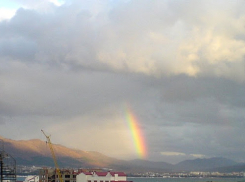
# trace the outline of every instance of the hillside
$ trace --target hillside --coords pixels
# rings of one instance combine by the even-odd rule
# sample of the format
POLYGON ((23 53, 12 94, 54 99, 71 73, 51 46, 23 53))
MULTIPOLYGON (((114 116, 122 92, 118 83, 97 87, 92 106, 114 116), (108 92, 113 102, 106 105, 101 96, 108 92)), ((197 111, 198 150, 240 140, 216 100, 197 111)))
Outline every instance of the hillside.
MULTIPOLYGON (((92 151, 85 151, 72 149, 61 145, 53 144, 58 163, 61 168, 65 167, 80 168, 106 168, 128 172, 145 172, 150 171, 159 172, 196 171, 196 170, 203 171, 220 171, 231 172, 242 171, 244 168, 244 164, 240 164, 228 159, 222 158, 199 159, 189 160, 183 161, 179 163, 174 165, 164 162, 157 162, 142 160, 134 160, 128 161, 115 159, 107 156, 98 152, 92 151)), ((17 165, 24 165, 47 166, 54 167, 54 162, 51 156, 51 153, 49 148, 45 141, 37 140, 39 139, 27 140, 13 140, 0 137, 0 139, 4 141, 4 150, 11 155, 16 159, 17 165)))
MULTIPOLYGON (((4 150, 14 157, 17 161, 18 164, 29 165, 34 165, 32 164, 40 165, 44 165, 53 166, 54 163, 51 157, 51 153, 49 148, 46 142, 37 139, 29 140, 19 140, 19 141, 7 139, 0 137, 4 142, 4 150)), ((111 158, 104 155, 100 153, 92 151, 86 151, 71 149, 61 145, 53 144, 53 147, 55 151, 56 156, 59 160, 60 166, 64 166, 79 167, 82 165, 89 166, 95 166, 99 167, 108 166, 118 161, 117 159, 111 158)))

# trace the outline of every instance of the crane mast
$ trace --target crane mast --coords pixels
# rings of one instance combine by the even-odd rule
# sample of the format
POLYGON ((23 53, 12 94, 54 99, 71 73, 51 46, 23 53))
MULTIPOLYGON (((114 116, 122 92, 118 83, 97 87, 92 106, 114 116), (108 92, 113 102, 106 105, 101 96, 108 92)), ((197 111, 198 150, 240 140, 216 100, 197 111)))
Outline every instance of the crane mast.
POLYGON ((50 136, 47 136, 43 130, 41 130, 45 136, 47 140, 46 142, 48 145, 50 149, 52 156, 53 159, 55 164, 56 170, 58 174, 59 180, 59 182, 63 182, 63 181, 60 170, 58 165, 54 151, 50 138, 50 136))

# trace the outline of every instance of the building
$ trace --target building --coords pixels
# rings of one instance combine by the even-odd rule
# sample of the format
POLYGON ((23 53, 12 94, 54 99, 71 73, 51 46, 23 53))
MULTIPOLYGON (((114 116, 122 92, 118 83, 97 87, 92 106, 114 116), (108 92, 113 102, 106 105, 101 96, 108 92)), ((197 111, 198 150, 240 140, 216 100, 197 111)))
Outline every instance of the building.
MULTIPOLYGON (((39 171, 39 182, 59 182, 59 179, 57 171, 54 169, 48 168, 44 168, 40 170, 39 171)), ((60 171, 62 179, 63 179, 63 182, 76 182, 76 178, 77 172, 72 169, 61 169, 60 171)))
POLYGON ((25 179, 24 182, 39 182, 39 176, 28 175, 25 179))
POLYGON ((4 142, 1 138, 0 140, 1 144, 0 145, 0 181, 3 182, 16 182, 16 160, 9 154, 4 150, 4 142))
POLYGON ((123 172, 103 172, 93 171, 91 172, 83 171, 79 173, 76 178, 77 181, 75 182, 129 182, 127 179, 126 174, 123 172))
MULTIPOLYGON (((61 169, 60 171, 62 178, 63 182, 133 182, 131 181, 127 181, 126 174, 123 172, 104 172, 100 169, 81 169, 77 170, 69 169, 61 169)), ((39 182, 59 182, 58 172, 54 169, 48 168, 44 168, 39 171, 39 182)), ((33 182, 37 182, 35 181, 30 181, 33 182)))

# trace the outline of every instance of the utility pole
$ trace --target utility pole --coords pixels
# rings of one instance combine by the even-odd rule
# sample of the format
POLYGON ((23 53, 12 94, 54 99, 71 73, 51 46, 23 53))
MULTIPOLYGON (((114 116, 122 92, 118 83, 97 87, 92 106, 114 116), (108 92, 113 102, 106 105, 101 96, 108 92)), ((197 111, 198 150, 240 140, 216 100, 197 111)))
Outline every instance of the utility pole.
POLYGON ((2 144, 0 150, 0 174, 0 182, 4 182, 7 181, 12 182, 16 182, 16 162, 14 158, 9 154, 5 152, 4 147, 4 142, 1 138, 0 141, 2 144))
POLYGON ((1 171, 0 169, 1 176, 0 174, 1 180, 1 182, 3 182, 3 159, 4 155, 3 157, 4 153, 4 144, 3 140, 0 140, 2 144, 2 148, 0 152, 0 163, 1 171))

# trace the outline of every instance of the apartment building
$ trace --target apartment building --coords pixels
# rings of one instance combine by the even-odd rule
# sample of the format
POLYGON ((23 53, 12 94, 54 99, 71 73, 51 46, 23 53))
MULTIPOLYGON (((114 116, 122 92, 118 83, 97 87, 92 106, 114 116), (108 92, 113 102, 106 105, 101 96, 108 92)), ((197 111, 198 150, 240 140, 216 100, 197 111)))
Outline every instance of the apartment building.
MULTIPOLYGON (((104 172, 99 169, 80 169, 76 170, 70 169, 61 169, 60 171, 62 178, 63 182, 133 182, 131 181, 127 181, 126 173, 122 172, 114 172, 110 171, 108 172, 104 172)), ((44 168, 40 170, 39 171, 39 182, 60 182, 57 171, 54 169, 48 168, 44 168)))
POLYGON ((77 182, 130 182, 132 181, 127 181, 127 178, 125 173, 123 172, 101 172, 94 171, 90 172, 80 172, 77 176, 76 178, 77 182))
MULTIPOLYGON (((40 170, 39 171, 39 182, 59 182, 59 179, 57 171, 54 169, 48 168, 44 168, 40 170)), ((63 182, 76 182, 76 178, 77 172, 72 169, 61 169, 60 171, 62 179, 63 179, 63 182)))

